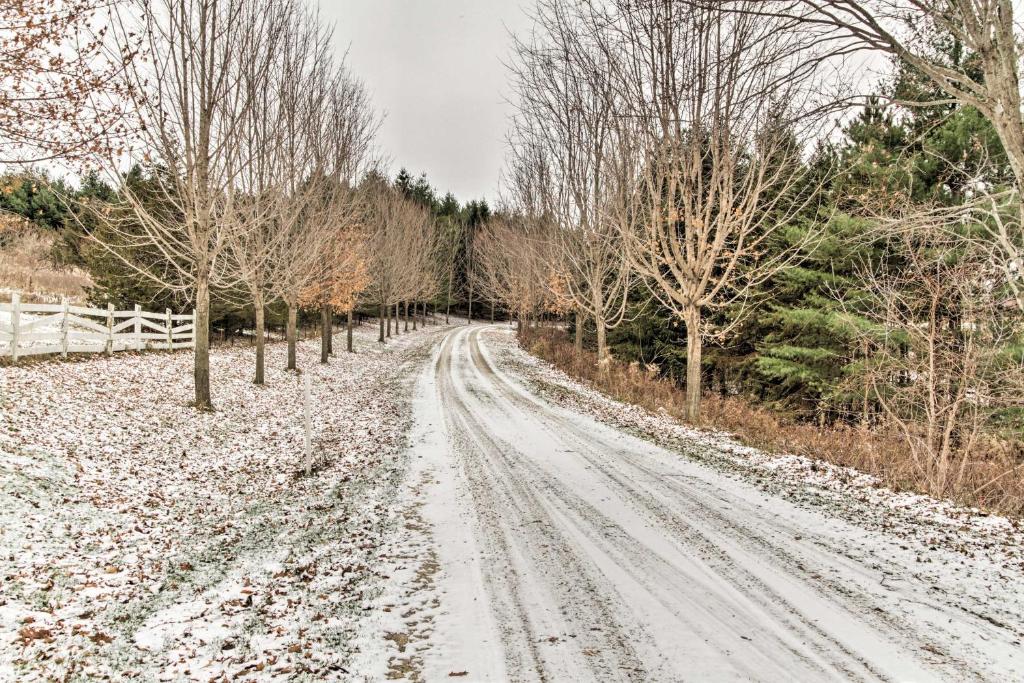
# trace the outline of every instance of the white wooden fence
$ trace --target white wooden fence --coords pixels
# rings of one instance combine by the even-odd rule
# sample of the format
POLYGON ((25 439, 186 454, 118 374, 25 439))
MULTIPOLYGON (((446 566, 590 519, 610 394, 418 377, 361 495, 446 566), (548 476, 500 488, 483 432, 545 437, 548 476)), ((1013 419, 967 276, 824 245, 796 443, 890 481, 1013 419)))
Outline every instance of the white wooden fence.
POLYGON ((0 357, 9 356, 15 362, 22 356, 60 353, 64 358, 70 353, 104 353, 111 356, 115 351, 170 350, 194 347, 194 314, 173 314, 169 308, 163 313, 144 312, 138 304, 131 311, 116 311, 111 303, 106 309, 71 306, 66 299, 61 304, 29 304, 20 302, 20 294, 14 293, 11 304, 0 304, 0 313, 9 313, 9 318, 0 314, 0 357))

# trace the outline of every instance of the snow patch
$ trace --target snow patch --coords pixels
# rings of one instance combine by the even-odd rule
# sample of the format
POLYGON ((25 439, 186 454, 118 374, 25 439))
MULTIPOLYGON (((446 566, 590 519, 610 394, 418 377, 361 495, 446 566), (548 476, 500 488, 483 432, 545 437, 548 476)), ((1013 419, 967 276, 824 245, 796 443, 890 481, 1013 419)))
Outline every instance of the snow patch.
MULTIPOLYGON (((0 368, 0 577, 0 680, 134 677, 144 680, 233 678, 351 680, 354 634, 368 604, 381 590, 379 550, 393 523, 390 513, 405 464, 403 452, 409 420, 410 373, 434 341, 430 332, 402 335, 383 348, 375 342, 376 329, 368 325, 356 330, 357 355, 339 351, 328 365, 319 365, 319 341, 299 343, 299 366, 312 377, 315 474, 305 477, 299 376, 285 371, 285 345, 267 347, 267 386, 252 385, 254 354, 249 346, 217 349, 210 355, 216 413, 200 413, 191 408, 191 353, 131 355, 0 368)), ((333 345, 344 350, 343 335, 333 345)))

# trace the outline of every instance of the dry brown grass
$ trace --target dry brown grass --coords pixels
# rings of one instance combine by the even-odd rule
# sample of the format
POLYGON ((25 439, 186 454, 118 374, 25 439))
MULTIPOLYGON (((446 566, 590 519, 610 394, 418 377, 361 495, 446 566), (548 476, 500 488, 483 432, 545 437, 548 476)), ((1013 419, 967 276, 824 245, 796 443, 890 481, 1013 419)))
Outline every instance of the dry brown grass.
POLYGON ((85 296, 85 288, 92 283, 87 274, 81 271, 56 268, 49 258, 54 238, 40 229, 16 217, 0 213, 0 289, 22 292, 24 301, 46 301, 58 299, 65 296, 75 301, 82 301, 85 296))
MULTIPOLYGON (((793 421, 742 398, 709 394, 704 397, 701 426, 733 433, 742 443, 768 452, 794 454, 852 468, 875 476, 886 486, 896 491, 912 491, 950 499, 958 503, 1017 518, 1024 516, 1024 463, 1021 459, 1021 444, 992 438, 966 463, 956 463, 957 468, 963 467, 963 476, 946 490, 936 491, 915 465, 911 450, 899 435, 879 429, 843 425, 824 427, 793 421)), ((613 361, 607 373, 600 371, 593 352, 578 354, 563 330, 540 328, 520 331, 521 342, 528 351, 614 399, 641 406, 653 412, 661 410, 681 422, 685 421, 685 393, 679 386, 639 365, 613 361)))

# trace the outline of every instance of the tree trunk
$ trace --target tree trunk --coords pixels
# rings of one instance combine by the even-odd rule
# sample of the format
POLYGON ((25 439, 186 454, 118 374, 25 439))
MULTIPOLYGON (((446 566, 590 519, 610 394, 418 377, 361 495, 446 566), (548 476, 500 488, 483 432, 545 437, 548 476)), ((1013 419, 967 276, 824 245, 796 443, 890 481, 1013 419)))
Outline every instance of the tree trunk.
POLYGON ((288 348, 288 361, 287 370, 297 370, 296 355, 297 333, 297 305, 289 302, 288 307, 287 327, 286 331, 288 348))
POLYGON ((699 422, 701 401, 701 347, 702 341, 699 330, 701 311, 697 308, 690 308, 685 313, 687 332, 687 365, 686 388, 686 414, 688 422, 695 423, 699 422))
POLYGON ((331 316, 330 308, 328 304, 324 304, 321 308, 321 364, 326 364, 329 362, 330 348, 330 338, 332 333, 331 316))
POLYGON ((347 342, 347 351, 350 353, 354 353, 353 340, 353 311, 350 309, 347 314, 346 332, 347 342))
POLYGON ((597 344, 597 351, 598 361, 607 363, 608 358, 607 335, 607 331, 603 321, 599 319, 595 315, 595 321, 597 344))
POLYGON ((394 307, 395 333, 397 337, 400 333, 400 323, 401 319, 400 310, 400 303, 395 302, 394 307))
POLYGON ((195 407, 200 410, 213 410, 210 382, 209 359, 209 348, 210 298, 208 273, 204 273, 197 279, 196 306, 194 324, 194 381, 195 407))
POLYGON ((607 343, 607 330, 605 322, 603 301, 598 291, 595 287, 592 291, 592 307, 596 333, 598 362, 603 370, 608 371, 610 364, 610 356, 607 343))
POLYGON ((451 306, 453 281, 454 275, 454 257, 453 255, 450 265, 446 301, 445 325, 448 325, 451 306))
POLYGON ((412 309, 412 330, 415 331, 417 330, 419 307, 418 303, 414 302, 412 309))
POLYGON ((254 298, 256 358, 255 385, 265 385, 265 312, 264 297, 261 291, 254 298))
POLYGON ((473 285, 471 280, 469 289, 468 310, 468 320, 467 324, 471 325, 473 320, 473 312, 472 314, 473 306, 473 285))
POLYGON ((385 343, 385 305, 381 302, 379 309, 379 324, 380 330, 378 342, 381 343, 385 343))
POLYGON ((391 339, 392 333, 392 309, 390 305, 385 305, 387 321, 387 337, 391 339))
POLYGON ((407 300, 404 304, 404 331, 408 334, 410 328, 409 327, 410 320, 409 319, 409 303, 407 300))
POLYGON ((581 355, 583 348, 583 322, 584 318, 577 311, 575 318, 575 331, 574 348, 577 355, 581 355))
MULTIPOLYGON (((870 375, 865 372, 861 416, 862 426, 867 427, 870 421, 869 416, 869 397, 871 388, 870 381, 870 375)), ((867 360, 868 354, 867 339, 862 343, 861 352, 863 357, 867 360)))

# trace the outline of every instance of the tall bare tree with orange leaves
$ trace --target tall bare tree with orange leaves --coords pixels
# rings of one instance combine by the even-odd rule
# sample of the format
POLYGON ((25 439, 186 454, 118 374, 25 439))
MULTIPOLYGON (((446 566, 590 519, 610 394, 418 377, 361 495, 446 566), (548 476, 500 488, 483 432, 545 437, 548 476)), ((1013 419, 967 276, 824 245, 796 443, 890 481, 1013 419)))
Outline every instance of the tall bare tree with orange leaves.
POLYGON ((359 295, 370 283, 366 252, 366 236, 361 223, 361 208, 352 192, 351 198, 340 199, 331 219, 335 227, 323 236, 320 248, 320 256, 308 285, 303 291, 298 303, 305 307, 318 307, 321 312, 321 363, 327 363, 332 352, 333 317, 337 312, 349 316, 349 336, 348 351, 353 351, 351 340, 351 316, 359 295))

